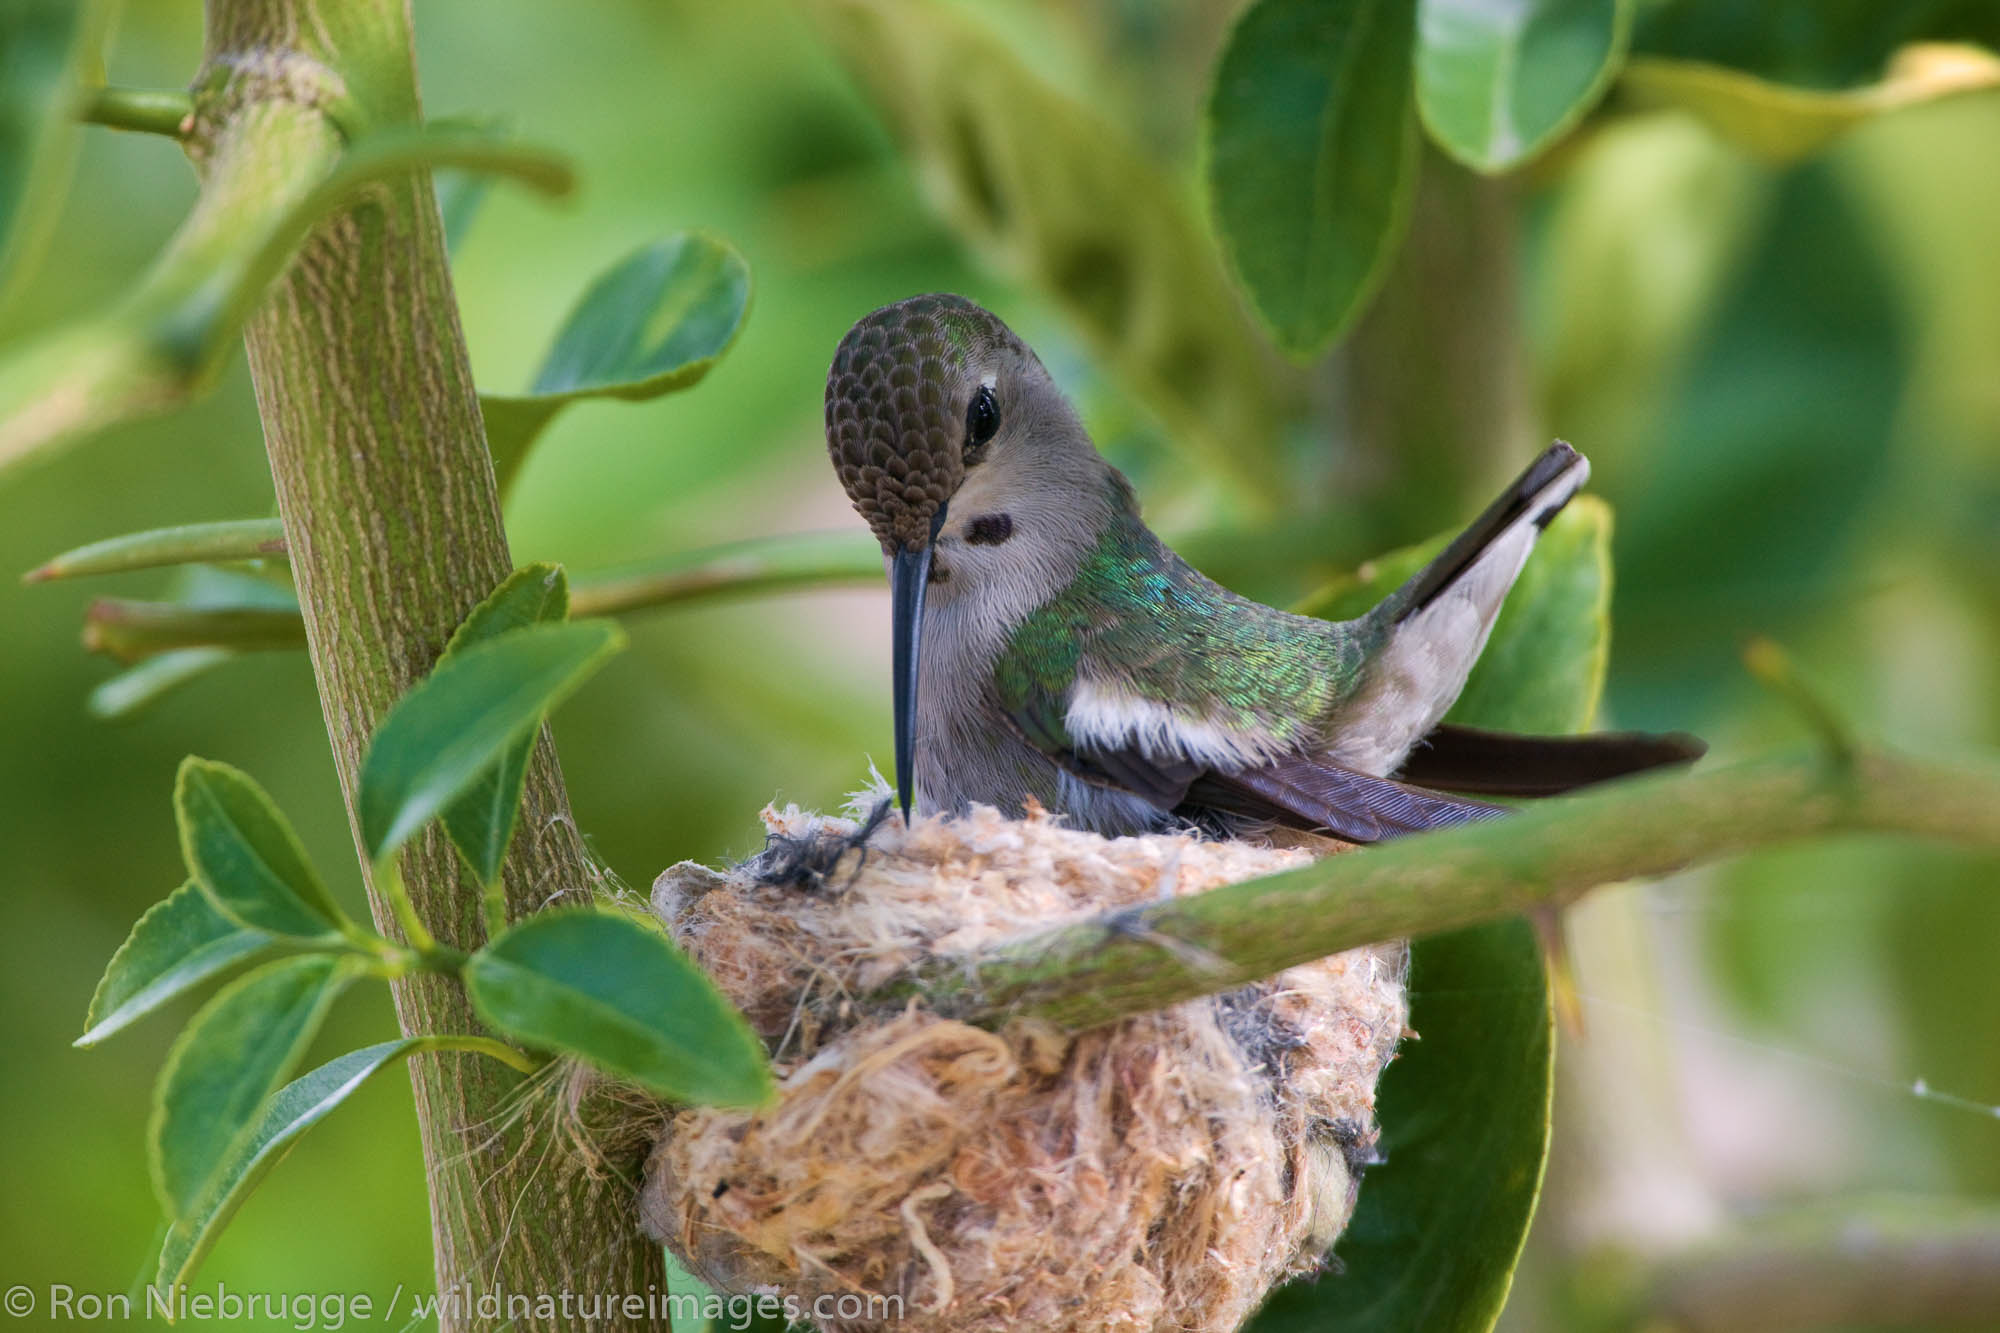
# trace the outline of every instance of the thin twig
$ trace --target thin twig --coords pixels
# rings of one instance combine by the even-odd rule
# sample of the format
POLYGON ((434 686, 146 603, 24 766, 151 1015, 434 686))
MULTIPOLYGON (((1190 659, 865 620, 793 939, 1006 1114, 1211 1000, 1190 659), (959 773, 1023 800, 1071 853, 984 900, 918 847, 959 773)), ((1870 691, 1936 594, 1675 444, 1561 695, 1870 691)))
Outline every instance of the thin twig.
POLYGON ((80 121, 123 130, 156 134, 179 140, 185 138, 192 127, 193 108, 191 99, 185 91, 98 87, 89 92, 78 112, 80 121))
POLYGON ((83 642, 87 651, 102 653, 129 664, 160 653, 200 647, 224 647, 237 651, 299 648, 305 646, 304 622, 296 609, 245 605, 212 606, 101 597, 92 603, 85 615, 83 642))
POLYGON ((2000 1328, 2000 1208, 1968 1199, 1891 1197, 1826 1204, 1766 1216, 1636 1274, 1627 1310, 1630 1327, 1667 1327, 1715 1333, 1759 1333, 1849 1326, 2000 1328))
POLYGON ((1757 636, 1744 648, 1743 659, 1751 674, 1794 708, 1819 739, 1830 760, 1841 765, 1850 764, 1859 749, 1851 728, 1839 713, 1798 670, 1788 655, 1773 640, 1757 636))
MULTIPOLYGON (((876 584, 882 579, 880 552, 865 535, 840 533, 767 538, 678 553, 624 570, 580 577, 572 584, 571 611, 573 616, 615 614, 727 596, 765 595, 817 586, 876 584)), ((245 651, 304 647, 304 624, 295 606, 262 603, 201 603, 107 598, 94 602, 85 616, 85 647, 131 663, 159 653, 197 648, 245 651)), ((34 581, 186 561, 284 557, 284 545, 261 520, 160 530, 111 539, 58 556, 26 577, 34 581)))

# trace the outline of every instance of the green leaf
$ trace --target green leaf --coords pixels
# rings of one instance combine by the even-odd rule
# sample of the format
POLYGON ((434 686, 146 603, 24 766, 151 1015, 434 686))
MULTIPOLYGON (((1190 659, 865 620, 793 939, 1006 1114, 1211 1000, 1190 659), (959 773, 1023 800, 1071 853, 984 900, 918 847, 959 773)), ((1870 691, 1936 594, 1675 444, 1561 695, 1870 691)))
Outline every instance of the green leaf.
POLYGON ((534 397, 608 396, 640 401, 691 385, 703 377, 739 334, 750 302, 750 276, 747 264, 729 244, 702 232, 682 232, 642 246, 595 281, 557 335, 530 392, 534 397))
POLYGON ((1404 547, 1367 561, 1351 574, 1336 579, 1293 605, 1290 609, 1296 613, 1328 620, 1346 620, 1364 615, 1439 553, 1460 530, 1455 528, 1418 543, 1404 547))
POLYGON ((1786 164, 1813 153, 1846 130, 1877 115, 1943 98, 2000 87, 2000 58, 1975 46, 1941 43, 1911 44, 1896 55, 1883 81, 1862 87, 1837 91, 1823 91, 1780 84, 1716 64, 1646 56, 1630 60, 1617 84, 1622 101, 1635 108, 1675 107, 1693 114, 1724 139, 1767 161, 1786 164))
POLYGON ((204 1257, 248 1193, 286 1156, 300 1137, 375 1074, 425 1044, 422 1039, 408 1038, 381 1043, 345 1054, 287 1084, 265 1100, 228 1145, 219 1152, 199 1196, 170 1223, 160 1256, 155 1284, 166 1289, 185 1280, 204 1257))
POLYGON ((1539 1190, 1546 1151, 1553 1075, 1553 1023, 1537 941, 1526 921, 1507 921, 1424 938, 1411 946, 1411 1025, 1422 1039, 1405 1043, 1383 1076, 1376 1101, 1384 1163, 1368 1169, 1352 1220, 1336 1247, 1341 1275, 1283 1287, 1249 1326, 1254 1333, 1335 1328, 1363 1333, 1485 1333, 1501 1314, 1539 1190))
POLYGON ((466 616, 449 640, 439 661, 450 661, 469 648, 515 630, 541 624, 557 623, 567 619, 569 604, 569 589, 566 574, 560 566, 544 562, 523 566, 512 573, 466 616))
POLYGON ((215 648, 194 648, 159 653, 102 682, 92 689, 86 704, 89 715, 102 721, 124 721, 137 715, 167 694, 233 660, 236 654, 230 650, 215 648))
POLYGON ((364 841, 372 860, 381 861, 474 785, 520 737, 530 733, 545 714, 624 644, 624 634, 613 622, 587 621, 567 624, 529 626, 466 648, 441 664, 400 701, 378 728, 361 770, 358 806, 364 841))
POLYGON ((1257 0, 1239 19, 1220 61, 1210 96, 1208 186, 1225 248, 1238 276, 1281 347, 1296 356, 1311 356, 1335 340, 1362 311, 1384 277, 1405 230, 1418 167, 1411 79, 1415 0, 1257 0))
MULTIPOLYGON (((447 833, 482 885, 496 883, 516 822, 536 733, 533 729, 512 743, 497 765, 487 770, 465 795, 444 808, 443 819, 447 833)), ((562 622, 568 615, 568 586, 562 569, 550 564, 533 564, 516 571, 466 618, 450 640, 440 661, 447 662, 472 646, 529 625, 562 622)))
POLYGON ((281 558, 285 555, 285 539, 281 520, 272 518, 190 524, 123 534, 60 553, 23 577, 28 583, 175 565, 281 558))
POLYGON ((190 756, 180 766, 173 797, 184 859, 191 875, 224 916, 242 926, 288 937, 323 940, 349 929, 348 920, 314 871, 287 820, 263 790, 247 775, 226 764, 190 756))
POLYGON ((352 976, 351 966, 329 955, 307 955, 270 963, 228 985, 197 1013, 170 1050, 157 1086, 149 1131, 149 1157, 156 1189, 170 1219, 185 1219, 194 1212, 252 1124, 262 1103, 286 1078, 318 1030, 329 1007, 352 976))
POLYGON ((98 0, 9 0, 0 6, 0 309, 39 259, 54 228, 74 165, 78 138, 74 116, 81 99, 82 70, 98 59, 111 8, 98 0))
POLYGON ((638 401, 686 388, 703 378, 737 337, 747 314, 751 285, 747 263, 731 246, 707 233, 687 230, 644 245, 601 275, 590 287, 557 334, 528 395, 482 395, 482 404, 498 478, 504 491, 544 427, 562 407, 581 398, 607 397, 638 401))
POLYGON ((587 910, 542 912, 511 929, 470 958, 462 976, 479 1017, 500 1032, 531 1045, 572 1053, 661 1095, 696 1104, 752 1106, 764 1103, 774 1091, 763 1048, 742 1018, 696 965, 657 932, 623 917, 587 910))
MULTIPOLYGON (((1377 1108, 1386 1162, 1368 1171, 1352 1221, 1335 1248, 1345 1270, 1339 1278, 1281 1288, 1250 1326, 1257 1333, 1326 1328, 1486 1333, 1500 1316, 1536 1205, 1547 1153, 1553 1080, 1554 1024, 1539 942, 1526 920, 1510 920, 1425 938, 1412 943, 1410 1023, 1421 1039, 1404 1045, 1381 1079, 1377 1108)), ((1469 725, 1547 734, 1577 731, 1590 723, 1603 685, 1608 645, 1610 511, 1599 499, 1581 495, 1549 525, 1511 593, 1451 719, 1469 725)), ((1320 599, 1324 613, 1340 619, 1365 611, 1443 547, 1449 534, 1370 563, 1362 577, 1320 599)))
POLYGON ((244 928, 218 913, 198 885, 188 882, 143 914, 112 958, 89 1004, 85 1032, 73 1044, 78 1047, 91 1047, 206 980, 271 946, 274 938, 266 932, 244 928))
POLYGON ((1635 0, 1528 0, 1498 5, 1479 0, 1419 0, 1416 84, 1419 113, 1434 140, 1454 157, 1479 171, 1500 172, 1531 159, 1580 120, 1607 90, 1629 44, 1635 0))
POLYGON ((812 0, 808 5, 848 71, 880 111, 936 207, 982 255, 1047 292, 1088 344, 1095 360, 1160 419, 1164 434, 1208 474, 1227 480, 1243 497, 1275 509, 1288 504, 1276 442, 1299 394, 1298 379, 1276 359, 1237 297, 1196 204, 1179 178, 1163 170, 1121 126, 1042 78, 987 21, 995 7, 940 4, 932 0, 812 0))

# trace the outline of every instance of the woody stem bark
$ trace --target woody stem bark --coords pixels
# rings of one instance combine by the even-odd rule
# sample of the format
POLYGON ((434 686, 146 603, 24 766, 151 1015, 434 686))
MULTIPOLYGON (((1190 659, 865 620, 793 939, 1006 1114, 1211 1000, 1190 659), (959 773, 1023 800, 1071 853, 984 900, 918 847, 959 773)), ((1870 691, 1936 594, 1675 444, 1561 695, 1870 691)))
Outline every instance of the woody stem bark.
MULTIPOLYGON (((406 689, 428 671, 454 627, 512 568, 428 173, 415 171, 373 187, 313 231, 246 329, 248 355, 309 648, 350 823, 360 761, 374 727, 406 689)), ((665 1315, 628 1313, 631 1303, 599 1301, 597 1318, 578 1318, 560 1296, 665 1292, 661 1253, 638 1233, 632 1180, 587 1166, 566 1136, 546 1132, 553 1117, 524 1108, 522 1076, 496 1060, 461 1051, 435 1050, 410 1061, 430 1191, 438 1289, 529 1298, 527 1315, 508 1310, 513 1328, 665 1328, 665 1315)), ((209 0, 206 64, 194 87, 194 126, 186 139, 208 201, 300 194, 321 179, 351 138, 420 120, 407 0, 209 0)), ((544 733, 529 771, 525 809, 505 873, 510 914, 588 898, 584 861, 552 744, 544 733)), ((419 917, 441 942, 472 950, 484 939, 478 891, 463 885, 451 847, 435 830, 404 854, 400 870, 419 917)), ((462 988, 446 978, 418 974, 395 983, 396 1012, 409 1036, 480 1032, 462 988)), ((444 1328, 488 1326, 475 1309, 446 1305, 444 1328)), ((378 928, 398 934, 389 904, 371 883, 370 904, 378 928)))

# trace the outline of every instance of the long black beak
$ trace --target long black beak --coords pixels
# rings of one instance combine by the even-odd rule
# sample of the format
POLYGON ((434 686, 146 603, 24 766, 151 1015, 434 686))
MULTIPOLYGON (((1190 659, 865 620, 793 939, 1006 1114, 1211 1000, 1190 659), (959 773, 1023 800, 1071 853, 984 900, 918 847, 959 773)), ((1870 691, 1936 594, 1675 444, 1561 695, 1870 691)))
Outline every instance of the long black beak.
POLYGON ((893 556, 891 566, 892 602, 892 657, 895 763, 898 797, 906 825, 910 819, 914 781, 915 721, 924 604, 936 534, 944 522, 945 509, 941 505, 931 523, 930 539, 919 548, 900 547, 893 556))

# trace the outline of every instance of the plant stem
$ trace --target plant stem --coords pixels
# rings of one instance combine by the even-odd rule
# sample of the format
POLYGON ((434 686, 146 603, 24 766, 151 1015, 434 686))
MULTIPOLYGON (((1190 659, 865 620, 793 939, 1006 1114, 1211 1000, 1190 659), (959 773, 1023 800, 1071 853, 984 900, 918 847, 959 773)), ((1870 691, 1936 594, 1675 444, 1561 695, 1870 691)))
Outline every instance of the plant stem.
POLYGON ((215 606, 101 597, 92 602, 85 615, 83 640, 85 648, 131 664, 160 653, 200 647, 226 647, 234 652, 299 648, 305 645, 305 626, 297 610, 257 605, 215 606))
MULTIPOLYGON (((0 361, 0 471, 87 431, 173 405, 199 391, 213 378, 245 322, 315 225, 373 189, 433 164, 506 174, 551 194, 565 193, 574 181, 565 161, 544 149, 497 141, 488 133, 458 128, 428 130, 411 125, 382 128, 342 93, 340 76, 322 66, 298 71, 303 81, 273 97, 249 96, 241 106, 224 102, 230 151, 204 167, 204 195, 185 224, 136 289, 112 310, 36 340, 0 361), (357 143, 348 147, 334 116, 371 127, 357 143), (302 120, 328 131, 311 139, 296 133, 302 120), (286 157, 286 144, 303 150, 286 157)), ((200 122, 201 109, 218 104, 220 88, 272 81, 252 70, 213 78, 190 114, 184 144, 199 162, 225 136, 200 122)))
POLYGON ((90 91, 78 114, 82 121, 118 129, 163 135, 176 139, 184 138, 193 107, 189 94, 179 90, 147 90, 110 87, 100 87, 90 91))
MULTIPOLYGON (((613 614, 729 596, 761 595, 827 585, 878 585, 882 578, 880 551, 864 533, 809 534, 759 539, 678 553, 622 570, 578 577, 572 588, 571 614, 577 617, 613 614)), ((306 641, 300 612, 282 605, 180 602, 103 598, 94 602, 85 616, 85 644, 90 649, 131 663, 159 653, 195 648, 223 648, 235 651, 298 648, 306 641)), ((253 521, 135 534, 98 543, 59 556, 30 575, 35 581, 197 559, 285 558, 284 544, 267 542, 263 524, 253 521)))
MULTIPOLYGON (((434 662, 456 624, 512 569, 428 173, 413 170, 374 181, 313 230, 246 328, 247 349, 309 650, 358 852, 363 845, 353 812, 359 764, 375 725, 434 662)), ((551 1117, 518 1114, 519 1074, 454 1045, 410 1062, 430 1187, 438 1287, 536 1294, 665 1290, 661 1254, 637 1232, 630 1160, 587 1166, 551 1117)), ((193 154, 209 180, 225 174, 238 143, 281 114, 290 152, 337 148, 347 130, 407 132, 420 119, 405 0, 208 0, 208 64, 199 83, 193 154)), ((508 858, 504 882, 513 913, 589 899, 585 862, 552 746, 544 730, 530 763, 521 829, 508 858)), ((435 827, 402 854, 400 868, 416 919, 447 948, 475 949, 485 934, 480 893, 462 888, 457 856, 435 827)), ((421 971, 393 984, 404 1034, 460 1040, 480 1027, 459 984, 421 971)), ((371 882, 371 913, 385 935, 395 932, 397 912, 381 885, 371 882)), ((654 1328, 662 1321, 619 1312, 595 1328, 654 1328)), ((447 1312, 446 1330, 466 1327, 467 1311, 447 1312)), ((579 1135, 588 1136, 596 1107, 585 1106, 579 1135)), ((520 1326, 557 1329, 557 1321, 533 1319, 520 1326)))
POLYGON ((1757 637, 1746 646, 1743 659, 1751 673, 1792 706, 1819 739, 1829 759, 1835 763, 1843 765, 1851 762, 1859 748, 1851 729, 1838 713, 1800 674, 1790 659, 1776 643, 1768 638, 1757 637))
POLYGON ((1630 1328, 1700 1329, 1705 1333, 1759 1333, 1839 1327, 2000 1327, 2000 1209, 1974 1200, 1891 1196, 1777 1212, 1633 1274, 1630 1290, 1614 1294, 1616 1324, 1630 1328))
POLYGON ((483 131, 452 127, 436 129, 406 128, 374 130, 340 156, 324 178, 280 215, 226 286, 218 285, 212 299, 213 310, 205 310, 206 334, 215 346, 228 341, 263 299, 268 284, 286 267, 302 242, 320 222, 379 183, 405 178, 418 169, 447 166, 507 175, 553 196, 570 192, 575 180, 566 160, 547 149, 499 141, 483 131))
POLYGON ((439 946, 436 938, 417 914, 394 858, 390 858, 373 866, 371 878, 376 889, 387 898, 396 921, 409 947, 422 959, 437 954, 439 946))
POLYGON ((309 90, 303 83, 290 98, 253 98, 233 109, 225 128, 198 125, 183 141, 203 179, 203 189, 188 217, 136 286, 109 309, 10 349, 0 361, 0 476, 47 449, 114 422, 166 409, 190 397, 217 369, 213 313, 293 206, 308 194, 341 153, 341 138, 322 112, 305 103, 309 90))
POLYGON ((1569 902, 1598 885, 1671 872, 1692 864, 1811 834, 1847 831, 1909 833, 2000 848, 2000 761, 1922 761, 1884 753, 1863 753, 1844 766, 1817 756, 1639 778, 1528 806, 1503 819, 1468 825, 1325 858, 1313 865, 1053 930, 975 956, 941 956, 874 998, 898 1003, 919 992, 942 1014, 991 1027, 1014 1017, 1038 1017, 1078 1030, 1236 987, 1295 965, 1369 943, 1436 932, 1569 902))
POLYGON ((508 914, 504 881, 497 879, 493 882, 482 885, 481 892, 487 939, 494 939, 507 928, 508 914))
POLYGON ((876 544, 861 532, 830 532, 755 539, 675 554, 626 569, 577 577, 571 589, 572 616, 613 614, 728 595, 750 595, 837 584, 878 584, 883 580, 882 557, 876 544))

